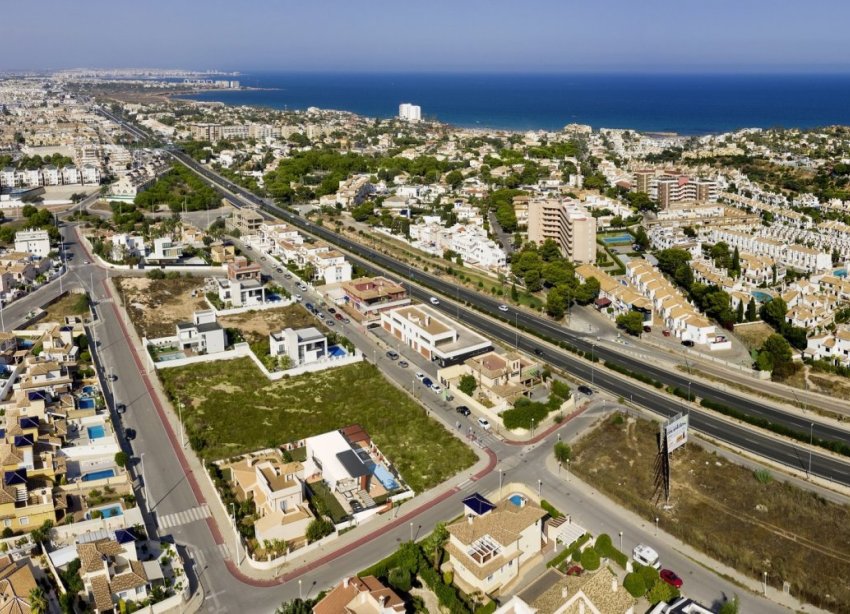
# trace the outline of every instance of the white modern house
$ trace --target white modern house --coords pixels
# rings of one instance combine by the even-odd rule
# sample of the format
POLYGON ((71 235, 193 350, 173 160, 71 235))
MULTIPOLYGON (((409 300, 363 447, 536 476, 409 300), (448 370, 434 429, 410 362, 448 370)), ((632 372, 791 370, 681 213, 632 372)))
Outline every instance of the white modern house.
POLYGON ((204 353, 209 354, 223 352, 227 345, 227 338, 226 331, 217 322, 215 313, 210 310, 194 312, 192 322, 181 322, 176 325, 176 334, 180 350, 190 350, 200 354, 204 353))
POLYGON ((182 243, 175 241, 169 236, 154 238, 153 245, 153 250, 147 258, 158 261, 177 261, 182 255, 183 247, 182 243))
POLYGON ((112 259, 116 261, 122 260, 125 256, 144 258, 147 254, 147 246, 142 236, 125 233, 111 235, 110 240, 112 244, 112 259))
POLYGON ((40 257, 46 257, 50 252, 50 244, 49 235, 47 230, 27 229, 27 230, 15 232, 15 252, 21 252, 40 257))
POLYGON ((328 355, 328 347, 327 338, 315 327, 297 329, 287 328, 281 331, 269 334, 270 354, 274 357, 284 355, 290 357, 293 367, 318 361, 328 355))
POLYGON ((264 284, 255 279, 246 279, 239 281, 228 279, 216 279, 219 299, 233 307, 247 307, 261 305, 266 301, 264 284))

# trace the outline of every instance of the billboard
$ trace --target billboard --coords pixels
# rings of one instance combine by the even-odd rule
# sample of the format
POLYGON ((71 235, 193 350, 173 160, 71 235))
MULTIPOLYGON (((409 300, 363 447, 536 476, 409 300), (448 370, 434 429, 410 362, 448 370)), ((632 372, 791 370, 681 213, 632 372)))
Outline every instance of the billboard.
POLYGON ((664 435, 666 439, 667 452, 670 453, 687 442, 689 421, 687 414, 679 414, 668 421, 664 426, 664 435))

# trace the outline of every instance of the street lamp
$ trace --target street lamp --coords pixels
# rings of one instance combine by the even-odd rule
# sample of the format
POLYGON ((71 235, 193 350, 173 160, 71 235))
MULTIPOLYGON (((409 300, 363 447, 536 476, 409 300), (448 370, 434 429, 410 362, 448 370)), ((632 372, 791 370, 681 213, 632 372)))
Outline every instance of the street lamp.
POLYGON ((542 498, 542 479, 538 479, 538 498, 542 498))
POLYGON ((534 432, 534 418, 531 418, 531 435, 533 438, 534 432))
POLYGON ((499 500, 501 500, 502 496, 502 487, 503 471, 500 467, 499 472, 499 500))
POLYGON ((623 531, 619 531, 619 546, 621 553, 623 550, 623 531))
POLYGON ((183 423, 182 416, 182 412, 183 402, 178 400, 178 414, 180 425, 181 448, 185 448, 184 428, 183 423))
POLYGON ((763 570, 763 590, 764 596, 767 596, 767 572, 763 570))
POLYGON ((515 311, 515 350, 518 350, 518 311, 515 311))
POLYGON ((302 580, 300 579, 298 580, 299 590, 299 599, 302 599, 303 601, 302 586, 302 580))
POLYGON ((809 457, 808 470, 809 478, 811 475, 812 457, 813 435, 813 430, 814 424, 813 421, 810 425, 810 442, 809 457))
POLYGON ((657 516, 655 519, 655 536, 657 536, 658 532, 658 527, 659 519, 657 516))

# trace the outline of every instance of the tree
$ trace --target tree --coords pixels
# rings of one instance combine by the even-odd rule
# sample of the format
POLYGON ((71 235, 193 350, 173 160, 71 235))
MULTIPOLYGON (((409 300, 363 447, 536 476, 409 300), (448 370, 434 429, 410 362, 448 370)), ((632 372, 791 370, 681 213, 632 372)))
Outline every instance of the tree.
POLYGON ((409 592, 412 584, 411 579, 411 575, 408 570, 400 568, 392 568, 388 575, 388 581, 392 588, 405 593, 409 592))
POLYGON ((549 315, 556 319, 562 318, 564 314, 570 299, 568 292, 564 287, 554 287, 547 292, 546 303, 546 310, 549 315))
POLYGON ((593 571, 599 568, 601 562, 599 554, 593 547, 589 547, 582 551, 580 560, 583 568, 589 571, 593 571))
POLYGON ((623 582, 623 586, 629 593, 633 597, 637 599, 644 596, 647 590, 644 580, 641 574, 636 572, 632 572, 627 574, 623 582))
POLYGON ((757 309, 756 304, 754 299, 751 299, 747 306, 746 313, 746 322, 755 322, 758 318, 757 309))
POLYGON ((571 447, 565 442, 560 441, 554 444, 554 454, 556 459, 561 463, 565 463, 571 460, 571 453, 572 455, 571 447))
POLYGON ((334 524, 325 518, 317 518, 311 521, 306 530, 305 535, 309 543, 317 541, 334 532, 334 524))
POLYGON ((517 288, 515 283, 513 283, 511 287, 511 300, 515 302, 518 302, 519 298, 519 296, 517 288))
POLYGON ((448 173, 445 178, 446 183, 453 189, 457 189, 463 182, 463 175, 459 170, 455 170, 448 173))
POLYGON ((643 226, 639 226, 636 230, 634 235, 635 239, 635 243, 639 248, 639 249, 644 251, 648 249, 651 245, 650 240, 643 226))
POLYGON ((744 307, 743 300, 739 300, 736 310, 736 323, 740 323, 744 322, 745 316, 745 311, 744 307))
POLYGON ((540 271, 536 269, 531 269, 533 270, 528 271, 524 278, 524 280, 526 287, 529 292, 536 292, 542 289, 542 282, 541 278, 540 271))
POLYGON ((299 598, 292 601, 284 603, 276 610, 275 614, 312 614, 313 608, 316 602, 315 600, 303 600, 299 598))
POLYGON ((562 257, 558 243, 551 239, 547 239, 540 245, 539 252, 540 258, 546 262, 550 262, 558 260, 562 257))
POLYGON ((740 253, 738 247, 736 246, 732 255, 731 264, 729 268, 730 275, 733 277, 739 277, 741 273, 740 253))
POLYGON ((783 379, 794 372, 798 366, 793 363, 791 346, 785 338, 779 334, 773 334, 767 338, 758 352, 757 363, 759 370, 772 371, 774 379, 783 379))
POLYGON ((635 336, 639 336, 643 329, 643 316, 639 312, 631 311, 631 312, 617 316, 615 321, 617 326, 629 334, 635 336))
POLYGON ((48 600, 46 595, 40 586, 36 586, 29 591, 28 598, 31 614, 47 614, 48 610, 48 600))
POLYGON ((581 284, 577 287, 575 297, 577 302, 581 305, 587 305, 594 301, 598 297, 600 290, 600 282, 594 277, 589 277, 585 283, 581 284))
POLYGON ((657 256, 658 265, 661 270, 669 275, 673 275, 681 264, 687 264, 691 259, 690 253, 686 250, 679 248, 671 248, 660 251, 657 256))
POLYGON ((129 460, 127 452, 120 451, 115 454, 114 460, 117 465, 122 468, 126 467, 129 460))
POLYGON ((760 313, 762 320, 769 324, 776 330, 781 333, 787 325, 786 320, 786 314, 788 310, 786 302, 781 297, 775 297, 765 303, 761 306, 760 313))
POLYGON ((474 376, 470 374, 465 374, 460 378, 458 386, 459 390, 470 397, 474 392, 477 387, 477 383, 474 376))
POLYGON ((659 578, 653 585, 646 595, 647 600, 654 605, 663 602, 668 602, 677 597, 679 593, 677 589, 665 582, 659 578))
POLYGON ((718 611, 718 614, 738 614, 740 606, 739 601, 739 597, 735 594, 732 599, 723 602, 718 611))

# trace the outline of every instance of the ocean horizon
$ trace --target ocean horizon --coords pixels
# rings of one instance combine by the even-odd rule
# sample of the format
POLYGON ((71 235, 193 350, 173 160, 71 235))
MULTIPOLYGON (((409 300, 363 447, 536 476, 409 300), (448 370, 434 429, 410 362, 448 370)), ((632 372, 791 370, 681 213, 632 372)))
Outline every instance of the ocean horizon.
POLYGON ((838 124, 850 125, 850 74, 606 74, 434 73, 297 73, 249 72, 239 75, 240 85, 259 89, 207 91, 184 97, 195 100, 296 110, 312 107, 349 111, 363 116, 385 118, 396 116, 400 102, 409 102, 421 106, 423 117, 461 127, 512 130, 558 130, 570 123, 588 124, 596 128, 626 128, 646 132, 671 132, 686 136, 722 133, 744 128, 810 128, 838 124))

